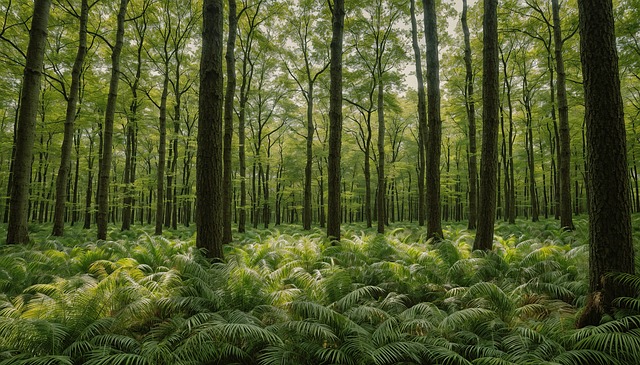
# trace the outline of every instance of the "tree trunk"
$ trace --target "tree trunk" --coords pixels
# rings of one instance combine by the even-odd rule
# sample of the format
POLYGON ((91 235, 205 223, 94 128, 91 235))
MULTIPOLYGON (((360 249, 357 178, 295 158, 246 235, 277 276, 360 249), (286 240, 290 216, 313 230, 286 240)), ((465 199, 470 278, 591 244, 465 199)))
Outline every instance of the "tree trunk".
POLYGON ((418 225, 422 227, 425 223, 426 210, 425 191, 425 171, 426 167, 425 156, 425 150, 427 138, 427 121, 426 106, 424 84, 422 69, 421 53, 418 40, 418 32, 415 11, 415 0, 411 0, 410 6, 412 30, 412 43, 415 60, 416 73, 418 96, 418 127, 419 131, 418 138, 418 185, 418 225))
POLYGON ((427 232, 427 238, 433 238, 438 241, 443 238, 441 222, 440 181, 440 167, 442 123, 440 112, 440 91, 438 45, 435 0, 423 0, 426 44, 427 82, 428 116, 428 134, 426 164, 426 176, 427 232))
POLYGON ((233 136, 233 108, 236 84, 235 53, 235 47, 237 27, 237 12, 236 0, 228 0, 229 9, 228 20, 229 24, 225 58, 226 62, 227 83, 226 86, 224 105, 224 135, 223 158, 223 193, 224 205, 223 216, 224 222, 223 243, 230 243, 233 240, 231 226, 232 216, 231 212, 232 202, 232 169, 231 148, 233 136))
POLYGON ((97 235, 97 239, 106 240, 107 236, 107 228, 109 208, 109 193, 113 138, 113 130, 119 80, 120 76, 120 56, 123 45, 124 31, 124 25, 128 0, 121 0, 117 20, 117 28, 115 45, 112 50, 111 60, 112 64, 111 76, 103 130, 102 155, 99 168, 98 189, 97 235))
POLYGON ((468 229, 475 229, 477 218, 477 159, 475 109, 474 90, 474 77, 472 67, 472 62, 470 40, 470 35, 467 23, 467 0, 463 0, 463 7, 461 20, 464 37, 465 48, 464 50, 465 72, 465 101, 468 125, 469 153, 468 171, 469 177, 469 218, 468 229))
POLYGON ((203 7, 202 49, 200 65, 199 113, 197 138, 196 185, 197 200, 196 211, 196 223, 197 227, 196 246, 204 250, 207 257, 217 260, 223 260, 222 244, 223 240, 223 219, 222 142, 223 76, 222 72, 223 10, 222 0, 204 0, 203 7))
POLYGON ((556 89, 557 89, 559 120, 559 167, 560 172, 559 176, 560 198, 560 227, 567 230, 574 230, 574 225, 572 220, 571 197, 570 156, 570 137, 568 109, 566 90, 566 77, 562 52, 563 42, 559 11, 559 5, 558 0, 552 0, 555 52, 557 80, 556 89))
MULTIPOLYGON (((313 116, 314 88, 314 84, 309 78, 307 94, 307 123, 306 127, 307 131, 306 142, 306 153, 305 174, 305 178, 303 196, 303 230, 310 230, 312 221, 312 168, 313 150, 312 152, 314 129, 313 116)), ((307 72, 309 71, 307 67, 307 72)))
POLYGON ((155 235, 161 235, 162 233, 164 221, 164 210, 165 206, 164 197, 165 197, 164 184, 166 160, 166 131, 167 109, 167 105, 169 78, 169 70, 168 66, 169 58, 164 59, 166 63, 164 69, 163 82, 163 86, 159 111, 159 134, 158 157, 156 189, 157 193, 155 223, 155 235))
POLYGON ((340 241, 340 227, 341 223, 340 208, 341 203, 340 184, 341 139, 342 135, 342 57, 343 41, 344 19, 345 15, 344 0, 335 0, 332 9, 332 29, 330 77, 330 109, 329 114, 330 122, 329 145, 328 168, 328 210, 327 235, 330 240, 340 241))
POLYGON ((64 221, 65 205, 67 198, 67 189, 71 165, 71 157, 74 131, 74 122, 77 114, 76 107, 79 96, 80 78, 85 57, 87 50, 86 42, 87 38, 87 26, 89 6, 87 0, 82 0, 80 17, 79 44, 75 60, 72 69, 72 78, 69 95, 68 94, 63 140, 61 150, 60 165, 56 181, 56 194, 54 220, 52 236, 62 236, 64 233, 64 221))
POLYGON ((47 29, 51 4, 51 0, 35 0, 32 21, 24 71, 22 93, 15 142, 16 153, 14 164, 6 244, 24 244, 29 242, 28 229, 29 181, 31 173, 31 165, 35 135, 37 110, 39 103, 40 88, 47 34, 47 29))
POLYGON ((494 224, 496 203, 497 145, 499 101, 498 72, 498 43, 497 20, 497 0, 484 0, 483 41, 484 46, 483 53, 483 130, 480 178, 478 224, 476 236, 473 247, 474 250, 491 250, 493 243, 494 224))
POLYGON ((606 275, 615 272, 634 274, 634 253, 631 231, 630 198, 626 146, 626 137, 622 98, 620 88, 618 61, 614 28, 613 8, 611 0, 579 0, 579 19, 582 67, 583 67, 585 99, 585 118, 587 130, 587 158, 589 178, 589 226, 590 258, 589 262, 590 292, 587 308, 578 322, 579 327, 598 324, 604 313, 609 313, 614 298, 621 296, 633 296, 633 290, 606 275))

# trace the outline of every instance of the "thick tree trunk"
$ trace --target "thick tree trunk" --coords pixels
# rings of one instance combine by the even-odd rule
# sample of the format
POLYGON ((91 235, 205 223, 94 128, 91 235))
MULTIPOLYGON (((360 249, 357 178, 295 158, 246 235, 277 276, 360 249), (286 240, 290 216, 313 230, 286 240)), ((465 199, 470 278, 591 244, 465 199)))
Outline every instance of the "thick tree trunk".
POLYGON ((233 108, 236 84, 235 53, 235 46, 237 29, 236 0, 228 0, 229 9, 228 20, 229 24, 225 58, 227 70, 227 80, 224 104, 224 135, 223 158, 223 191, 224 207, 223 216, 224 222, 223 243, 229 243, 233 240, 231 226, 232 216, 231 212, 232 202, 232 169, 231 148, 233 136, 233 108))
POLYGON ((74 124, 77 113, 76 109, 79 96, 80 82, 80 78, 85 57, 87 50, 86 39, 87 41, 87 26, 89 6, 87 0, 82 0, 80 17, 79 44, 75 60, 72 69, 72 79, 68 96, 63 139, 61 150, 60 164, 56 181, 56 194, 53 229, 52 236, 62 236, 64 233, 64 221, 65 205, 67 198, 67 190, 69 177, 71 166, 71 156, 73 144, 74 124))
POLYGON ((29 242, 28 228, 29 183, 34 144, 36 119, 39 102, 41 79, 47 35, 47 29, 51 4, 51 0, 35 0, 29 40, 24 71, 22 93, 17 126, 15 143, 16 153, 14 164, 6 244, 23 244, 29 242))
POLYGON ((463 8, 461 20, 464 37, 465 48, 464 50, 465 72, 465 101, 468 125, 469 155, 468 169, 469 181, 469 204, 468 208, 469 214, 469 218, 468 229, 475 229, 477 218, 477 158, 475 111, 474 88, 474 77, 473 73, 470 40, 470 35, 467 23, 467 0, 463 0, 463 8))
POLYGON ((491 250, 493 243, 494 224, 496 203, 497 147, 499 100, 498 65, 497 1, 498 0, 484 0, 483 38, 483 116, 483 129, 479 199, 478 224, 476 236, 473 247, 474 250, 491 250))
POLYGON ((574 225, 572 220, 571 193, 570 160, 570 137, 568 107, 566 91, 566 77, 562 52, 563 42, 559 11, 559 4, 558 0, 552 0, 552 4, 554 31, 555 57, 556 61, 557 82, 556 86, 557 90, 559 118, 559 161, 560 173, 559 177, 560 197, 560 227, 567 230, 574 230, 574 225))
POLYGON ((439 240, 443 238, 441 222, 440 179, 440 167, 442 123, 440 112, 440 90, 438 44, 435 0, 423 0, 426 44, 427 78, 428 120, 428 135, 426 164, 426 175, 427 233, 427 237, 439 240))
POLYGON ((418 155, 418 220, 419 227, 425 225, 426 211, 425 188, 425 172, 426 166, 425 157, 425 153, 427 137, 427 117, 425 95, 423 74, 422 72, 421 53, 418 40, 418 32, 415 11, 415 0, 411 0, 410 6, 412 30, 412 45, 414 53, 418 95, 418 127, 419 131, 418 138, 418 144, 419 148, 418 155))
POLYGON ((330 109, 329 113, 330 121, 328 166, 328 210, 327 235, 330 240, 340 241, 341 209, 340 178, 341 174, 340 167, 341 156, 342 126, 342 57, 343 41, 344 19, 345 15, 344 0, 335 0, 332 9, 332 38, 331 42, 330 89, 330 109))
POLYGON ((581 58, 583 69, 585 97, 585 117, 587 133, 587 158, 589 177, 589 228, 590 256, 589 263, 590 291, 589 302, 582 316, 578 322, 578 326, 597 325, 605 312, 609 312, 614 298, 621 296, 633 296, 633 291, 606 275, 613 272, 634 274, 634 249, 632 245, 629 181, 627 170, 626 134, 622 99, 620 88, 618 61, 614 28, 613 8, 611 0, 579 0, 579 23, 581 39, 581 58))
POLYGON ((121 0, 117 17, 117 24, 116 41, 112 51, 111 59, 112 63, 111 77, 105 115, 102 144, 102 156, 100 162, 99 170, 98 187, 97 238, 103 240, 107 239, 107 228, 109 208, 109 197, 110 175, 112 155, 114 120, 120 74, 120 56, 123 45, 124 33, 124 26, 126 11, 128 0, 121 0))
POLYGON ((196 211, 196 223, 197 227, 196 246, 204 250, 207 257, 217 260, 223 260, 222 244, 223 240, 223 200, 222 191, 223 187, 222 174, 222 127, 223 87, 222 57, 223 27, 223 7, 222 0, 204 0, 203 7, 202 49, 200 65, 199 113, 197 138, 196 185, 197 200, 196 211))

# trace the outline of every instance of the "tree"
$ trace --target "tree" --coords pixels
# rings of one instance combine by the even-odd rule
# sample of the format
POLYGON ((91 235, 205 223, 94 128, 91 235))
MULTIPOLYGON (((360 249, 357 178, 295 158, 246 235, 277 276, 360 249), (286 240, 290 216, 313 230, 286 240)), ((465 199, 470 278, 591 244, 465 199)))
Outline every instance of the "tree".
POLYGON ((197 227, 196 246, 204 250, 207 257, 218 260, 223 260, 222 244, 223 240, 222 158, 222 123, 223 89, 222 58, 223 24, 223 7, 222 0, 204 0, 203 8, 202 46, 200 64, 199 114, 197 140, 198 144, 196 163, 196 192, 197 196, 196 213, 196 223, 197 227))
POLYGON ((590 248, 589 267, 589 301, 585 310, 578 322, 579 327, 598 324, 604 313, 610 313, 613 299, 620 296, 632 296, 634 292, 623 285, 615 282, 608 274, 615 272, 634 274, 634 253, 631 230, 629 179, 627 171, 626 133, 619 76, 618 61, 614 28, 613 5, 611 0, 578 0, 581 55, 584 79, 585 110, 589 196, 589 244, 590 248))
POLYGON ((75 129, 74 124, 77 114, 76 108, 79 95, 80 83, 80 78, 85 56, 87 51, 87 26, 89 7, 87 0, 82 0, 81 5, 81 10, 79 16, 79 44, 72 70, 72 80, 67 102, 63 141, 61 149, 61 159, 56 182, 56 196, 54 216, 53 236, 62 236, 64 233, 64 221, 65 205, 67 198, 67 187, 71 165, 71 156, 73 140, 75 129))
POLYGON ((565 40, 562 35, 562 31, 559 12, 559 0, 552 0, 553 23, 556 67, 557 79, 556 87, 558 103, 559 121, 559 164, 560 226, 565 229, 569 230, 573 230, 574 226, 572 218, 570 163, 571 154, 568 106, 566 88, 566 76, 563 57, 563 45, 565 40))
POLYGON ((477 190, 478 186, 477 175, 477 159, 475 110, 474 89, 474 78, 472 66, 472 60, 469 29, 467 22, 467 15, 468 11, 467 0, 463 0, 463 4, 461 20, 464 37, 465 88, 465 107, 467 115, 469 148, 468 174, 469 188, 469 202, 468 207, 469 211, 468 224, 468 229, 475 229, 477 221, 477 190))
POLYGON ((28 230, 29 180, 31 173, 31 164, 35 134, 36 119, 39 102, 41 80, 47 34, 47 29, 51 4, 51 0, 35 0, 28 47, 25 62, 21 100, 16 130, 15 155, 11 193, 9 217, 7 232, 7 244, 21 244, 28 243, 29 239, 28 230))
POLYGON ((443 238, 441 222, 440 179, 440 165, 442 130, 442 122, 440 112, 440 91, 437 20, 435 0, 423 0, 426 44, 427 82, 427 95, 428 133, 426 163, 426 175, 427 233, 427 237, 438 240, 443 238))
POLYGON ((479 206, 477 231, 473 247, 474 250, 491 250, 493 243, 494 224, 496 204, 497 166, 497 138, 499 122, 498 116, 499 110, 498 53, 497 12, 497 0, 484 0, 483 39, 484 46, 483 51, 483 130, 480 175, 479 206))
POLYGON ((233 108, 236 84, 235 47, 238 21, 236 0, 228 0, 229 8, 228 20, 229 24, 225 58, 227 69, 227 80, 224 103, 224 123, 223 168, 223 188, 224 210, 223 214, 224 222, 223 243, 229 243, 233 240, 231 226, 232 217, 231 213, 232 199, 232 182, 231 149, 233 134, 233 108))
POLYGON ((113 134, 116 104, 118 93, 118 85, 120 77, 120 56, 124 41, 124 27, 126 11, 128 0, 121 0, 117 17, 117 27, 115 44, 112 48, 111 61, 111 74, 108 97, 105 112, 102 143, 102 156, 100 161, 98 177, 98 187, 97 198, 98 202, 97 223, 97 238, 104 240, 107 238, 107 228, 109 208, 109 193, 111 165, 112 159, 113 134))
POLYGON ((415 10, 415 0, 410 0, 410 12, 412 28, 412 47, 414 52, 416 72, 418 99, 417 106, 418 110, 418 180, 417 184, 418 190, 418 223, 420 226, 424 225, 426 212, 425 209, 425 190, 424 192, 426 162, 425 159, 425 153, 427 138, 427 122, 426 105, 424 85, 424 80, 421 59, 421 52, 418 41, 418 31, 415 10))
POLYGON ((291 14, 287 24, 297 30, 292 40, 302 54, 303 62, 301 67, 294 67, 297 61, 285 61, 285 66, 289 74, 295 81, 307 104, 306 115, 306 151, 305 178, 303 196, 303 230, 311 230, 312 216, 312 187, 313 139, 315 129, 313 120, 314 106, 314 88, 317 80, 329 66, 328 55, 318 46, 319 40, 314 34, 320 33, 317 27, 318 19, 314 1, 304 1, 291 14))
POLYGON ((342 133, 342 57, 343 41, 344 19, 345 15, 344 0, 334 0, 331 8, 332 16, 332 38, 330 47, 331 53, 330 78, 330 108, 329 112, 330 124, 328 168, 328 208, 327 235, 329 239, 339 241, 340 239, 340 226, 341 220, 340 211, 341 199, 340 188, 341 183, 340 174, 341 149, 342 133))

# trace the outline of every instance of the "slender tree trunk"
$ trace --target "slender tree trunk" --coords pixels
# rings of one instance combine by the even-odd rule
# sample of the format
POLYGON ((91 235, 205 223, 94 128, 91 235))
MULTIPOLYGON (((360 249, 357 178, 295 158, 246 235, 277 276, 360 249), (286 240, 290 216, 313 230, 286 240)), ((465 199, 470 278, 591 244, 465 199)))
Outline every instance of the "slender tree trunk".
POLYGON ((572 220, 571 199, 570 152, 570 137, 568 109, 566 90, 566 78, 562 50, 563 46, 563 42, 559 11, 559 4, 558 0, 552 0, 552 5, 554 29, 554 38, 557 79, 557 88, 559 119, 559 135, 560 139, 559 148, 560 181, 559 185, 560 189, 560 227, 567 230, 574 230, 574 225, 572 220))
POLYGON ((86 193, 85 197, 84 218, 83 229, 90 229, 91 225, 91 209, 92 205, 91 201, 93 196, 93 190, 94 168, 94 159, 93 152, 94 142, 93 137, 89 137, 89 151, 87 159, 87 168, 88 172, 86 193))
POLYGON ((469 177, 469 218, 468 229, 475 229, 477 218, 477 159, 475 109, 474 90, 474 78, 472 66, 472 59, 470 41, 470 35, 467 23, 467 0, 463 0, 463 8, 461 21, 463 30, 465 47, 464 51, 465 71, 465 99, 468 127, 469 151, 468 173, 469 177))
POLYGON ((113 130, 118 88, 118 84, 120 76, 120 56, 123 45, 124 37, 124 26, 126 11, 128 0, 121 0, 117 19, 117 28, 115 45, 112 50, 111 60, 112 64, 111 77, 105 115, 103 134, 102 151, 102 156, 100 162, 99 170, 98 187, 97 238, 105 241, 107 237, 107 228, 109 208, 109 194, 111 162, 112 158, 113 134, 113 130))
POLYGON ((494 224, 496 203, 497 145, 499 101, 498 64, 497 2, 498 0, 484 0, 483 41, 484 46, 483 53, 483 127, 482 150, 480 173, 478 224, 476 236, 473 247, 474 250, 491 250, 493 243, 494 224))
POLYGON ((22 93, 15 142, 16 153, 14 164, 6 244, 24 244, 29 242, 28 227, 29 183, 31 172, 31 164, 34 143, 36 119, 38 106, 45 47, 46 47, 47 29, 51 4, 51 0, 35 0, 29 40, 24 71, 22 93))
POLYGON ((159 121, 159 137, 158 154, 157 177, 157 184, 156 189, 157 191, 155 223, 155 235, 161 235, 162 233, 164 221, 164 210, 165 204, 164 199, 165 195, 164 186, 166 159, 166 131, 167 109, 167 104, 169 80, 169 70, 168 65, 169 59, 166 57, 163 80, 163 86, 159 111, 160 112, 159 121))
POLYGON ((87 50, 87 25, 89 8, 87 0, 82 0, 80 17, 79 44, 75 60, 72 69, 72 80, 68 97, 64 129, 64 135, 61 150, 61 160, 56 181, 56 195, 53 230, 52 236, 62 236, 64 233, 64 223, 65 203, 67 199, 67 187, 71 165, 71 158, 74 130, 75 132, 74 124, 77 113, 76 109, 79 96, 80 82, 80 78, 85 57, 87 50))
POLYGON ((196 213, 196 223, 197 227, 196 246, 205 250, 207 257, 217 260, 223 260, 222 244, 223 240, 223 200, 222 191, 223 187, 222 174, 222 136, 223 78, 222 66, 223 16, 223 7, 222 0, 204 0, 203 7, 202 49, 200 65, 199 113, 197 138, 196 185, 197 198, 196 213))
POLYGON ((377 183, 378 186, 376 200, 377 198, 377 233, 384 233, 387 216, 385 208, 386 206, 386 192, 385 167, 385 152, 384 148, 385 132, 384 107, 384 90, 382 78, 382 72, 379 67, 377 76, 378 80, 377 85, 378 89, 377 102, 378 114, 378 133, 377 146, 378 150, 377 183))
POLYGON ((314 91, 314 84, 309 77, 307 93, 307 120, 306 153, 305 174, 305 178, 303 196, 303 230, 310 230, 312 221, 312 171, 313 149, 312 151, 314 130, 313 115, 314 91))
POLYGON ((78 213, 78 196, 79 192, 78 190, 79 186, 80 156, 80 152, 81 134, 80 130, 75 131, 74 144, 76 156, 75 165, 74 183, 73 190, 72 204, 71 227, 79 220, 78 213))
POLYGON ((418 185, 418 225, 422 227, 425 223, 426 211, 425 188, 425 170, 426 168, 425 153, 427 138, 427 119, 425 95, 423 74, 422 72, 421 53, 418 40, 418 32, 415 11, 415 0, 411 0, 410 4, 412 31, 412 45, 414 53, 418 95, 418 127, 419 131, 418 138, 418 185))
POLYGON ((440 179, 440 167, 442 123, 440 112, 440 90, 438 44, 435 0, 423 0, 426 44, 428 117, 428 134, 426 164, 426 173, 427 177, 426 192, 427 216, 427 237, 439 240, 443 238, 441 222, 440 179))
POLYGON ((330 47, 331 51, 330 80, 330 109, 329 114, 330 122, 328 168, 328 210, 327 235, 331 240, 340 241, 340 207, 341 203, 340 184, 340 171, 342 131, 342 57, 343 41, 344 19, 345 15, 344 0, 334 0, 332 10, 332 38, 330 47))
POLYGON ((226 62, 227 83, 226 86, 224 105, 224 135, 223 158, 223 191, 224 207, 223 216, 224 222, 223 243, 229 243, 233 240, 231 226, 232 216, 231 212, 232 202, 232 169, 231 148, 233 136, 233 108, 236 84, 235 53, 235 47, 237 28, 237 12, 236 0, 228 0, 229 9, 228 20, 229 24, 225 58, 226 62))

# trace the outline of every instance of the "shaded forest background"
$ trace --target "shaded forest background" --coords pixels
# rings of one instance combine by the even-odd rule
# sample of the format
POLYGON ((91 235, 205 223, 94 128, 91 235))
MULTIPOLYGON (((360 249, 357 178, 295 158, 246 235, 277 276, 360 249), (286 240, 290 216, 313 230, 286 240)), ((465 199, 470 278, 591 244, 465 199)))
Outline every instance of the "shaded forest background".
MULTIPOLYGON (((326 5, 311 1, 292 2, 262 1, 238 2, 235 71, 237 78, 232 117, 231 172, 233 182, 229 214, 238 229, 284 223, 304 223, 305 167, 310 170, 311 225, 326 225, 328 135, 329 37, 331 16, 326 5), (308 142, 313 150, 310 160, 305 159, 308 142)), ((127 230, 131 223, 175 227, 194 223, 196 141, 201 5, 195 1, 133 1, 127 5, 113 136, 108 221, 127 230)), ((420 177, 424 166, 415 86, 415 55, 412 51, 409 3, 377 2, 349 3, 344 36, 344 116, 341 194, 343 222, 376 222, 382 210, 385 223, 419 220, 420 177), (378 134, 380 117, 386 125, 383 135, 378 134), (383 185, 383 201, 375 198, 383 185)), ((557 81, 551 2, 543 1, 505 1, 499 5, 500 111, 497 219, 559 217, 559 113, 555 93, 557 81)), ((115 26, 117 3, 95 2, 88 11, 86 58, 82 64, 63 217, 66 224, 90 226, 96 222, 96 188, 115 26)), ((57 2, 51 9, 30 181, 29 220, 38 223, 53 221, 66 108, 71 86, 71 73, 78 46, 79 7, 57 2)), ((468 220, 470 183, 470 148, 465 98, 468 93, 465 83, 464 41, 460 20, 460 4, 438 3, 442 136, 440 161, 442 220, 468 220)), ((14 140, 32 8, 29 4, 9 2, 2 6, 1 52, 3 64, 0 93, 0 186, 4 186, 0 212, 5 223, 8 218, 14 140)), ((577 30, 577 5, 567 0, 560 7, 570 135, 572 214, 586 213, 585 135, 583 93, 577 30)), ((637 40, 637 1, 616 1, 617 36, 626 122, 633 211, 640 210, 637 167, 638 144, 637 119, 640 111, 637 68, 640 52, 637 40)), ((468 19, 476 113, 481 113, 481 10, 476 3, 469 8, 468 19)), ((423 40, 422 21, 417 22, 418 40, 423 40)), ((478 147, 481 143, 482 123, 478 123, 478 147)), ((418 21, 423 9, 417 4, 418 21)))

